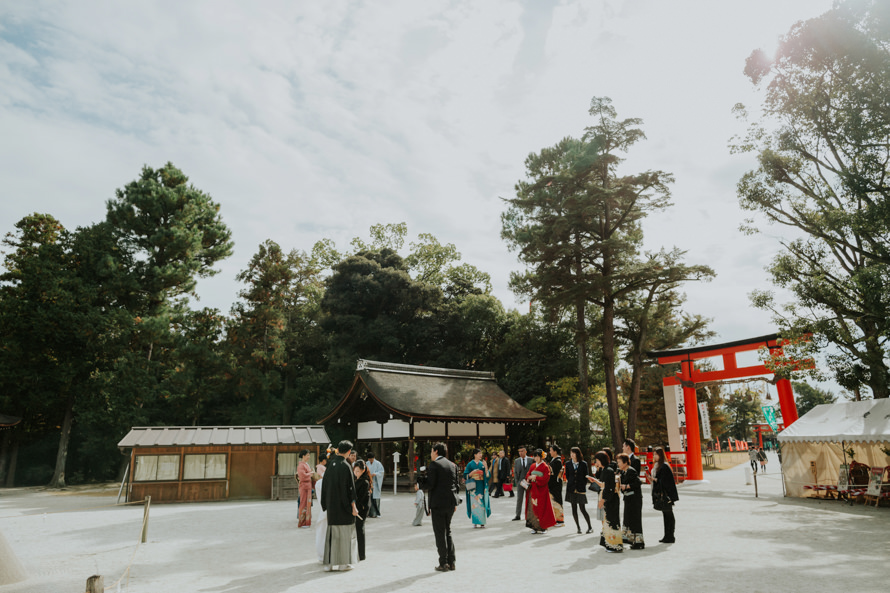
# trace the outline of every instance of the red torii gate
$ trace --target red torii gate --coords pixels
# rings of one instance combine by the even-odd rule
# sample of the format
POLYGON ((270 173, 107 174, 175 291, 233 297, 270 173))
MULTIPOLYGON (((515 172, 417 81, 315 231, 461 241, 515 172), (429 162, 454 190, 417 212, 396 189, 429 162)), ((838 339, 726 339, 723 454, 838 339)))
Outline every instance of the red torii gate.
MULTIPOLYGON (((700 429, 696 391, 696 386, 704 383, 774 374, 762 363, 753 366, 739 367, 735 356, 741 352, 755 351, 765 346, 771 353, 781 352, 783 341, 777 333, 764 336, 721 344, 661 351, 646 352, 648 356, 657 359, 659 365, 680 363, 681 370, 671 377, 667 377, 663 380, 664 386, 682 385, 684 407, 686 411, 686 445, 687 480, 703 480, 701 453, 700 429), (722 357, 724 370, 704 371, 695 368, 695 361, 715 357, 722 357)), ((797 420, 798 416, 791 385, 789 379, 780 379, 776 381, 780 406, 785 428, 797 420)))

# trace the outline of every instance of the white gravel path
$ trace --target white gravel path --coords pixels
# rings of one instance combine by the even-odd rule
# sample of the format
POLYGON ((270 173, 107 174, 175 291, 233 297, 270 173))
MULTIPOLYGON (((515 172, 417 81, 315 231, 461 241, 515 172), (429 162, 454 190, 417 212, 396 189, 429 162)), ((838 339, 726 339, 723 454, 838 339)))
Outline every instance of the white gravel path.
MULTIPOLYGON (((754 498, 753 486, 746 486, 742 465, 729 470, 705 472, 707 483, 681 486, 677 509, 677 544, 658 544, 663 534, 660 514, 647 503, 643 514, 647 549, 610 555, 598 546, 599 533, 577 536, 569 512, 569 525, 535 536, 512 518, 516 499, 495 499, 487 529, 475 531, 461 508, 454 518, 458 571, 449 574, 432 571, 437 559, 430 520, 412 528, 413 495, 383 495, 382 518, 368 520, 368 559, 347 573, 324 573, 315 558, 314 529, 297 529, 296 502, 264 501, 154 505, 151 509, 148 543, 138 546, 143 507, 90 508, 114 503, 117 490, 52 492, 38 489, 0 490, 0 532, 26 569, 28 580, 0 587, 0 593, 81 593, 90 574, 104 574, 107 587, 120 576, 133 556, 129 582, 120 588, 133 593, 178 592, 238 593, 359 592, 363 593, 559 590, 643 592, 829 592, 884 593, 890 589, 890 509, 848 505, 840 502, 782 498, 777 472, 760 479, 760 498, 754 498)), ((779 469, 776 458, 772 458, 769 470, 779 469)))

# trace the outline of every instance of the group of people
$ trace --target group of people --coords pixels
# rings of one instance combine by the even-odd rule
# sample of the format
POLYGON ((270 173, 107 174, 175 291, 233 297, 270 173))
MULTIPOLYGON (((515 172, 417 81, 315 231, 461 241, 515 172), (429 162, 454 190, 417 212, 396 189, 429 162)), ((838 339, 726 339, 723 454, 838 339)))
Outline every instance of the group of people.
POLYGON ((766 467, 768 460, 767 455, 763 448, 752 447, 748 449, 749 460, 753 473, 757 473, 758 469, 757 466, 760 465, 761 473, 766 473, 766 467))
MULTIPOLYGON (((608 552, 622 552, 626 543, 633 549, 643 549, 645 545, 642 521, 643 500, 640 459, 634 454, 635 443, 627 438, 619 455, 606 448, 594 454, 589 465, 579 447, 572 447, 564 463, 559 446, 551 446, 547 457, 542 449, 535 449, 530 459, 527 447, 520 447, 511 467, 503 449, 489 464, 478 447, 463 470, 463 486, 459 467, 447 459, 447 446, 443 443, 434 443, 426 473, 426 493, 415 483, 417 509, 413 525, 420 525, 425 514, 431 516, 439 561, 436 571, 455 571, 455 551, 451 528, 454 511, 463 503, 474 528, 484 528, 491 514, 491 499, 509 495, 516 498, 516 521, 525 518, 526 526, 537 534, 563 523, 563 504, 570 504, 577 533, 583 533, 578 513, 585 518, 587 534, 593 533, 593 524, 586 508, 592 492, 596 501, 597 519, 603 523, 599 542, 608 552)), ((319 559, 326 571, 351 569, 357 560, 365 560, 365 521, 379 512, 383 467, 370 453, 366 462, 356 458, 351 441, 341 441, 328 461, 319 463, 314 474, 309 472, 323 511, 317 533, 319 559)), ((655 448, 653 465, 649 469, 653 506, 663 514, 664 536, 660 541, 669 544, 675 542, 673 506, 679 499, 674 477, 663 449, 655 448)), ((308 452, 304 452, 297 473, 301 485, 300 521, 303 522, 303 500, 312 498, 303 488, 308 462, 308 452)))
POLYGON ((328 459, 323 453, 313 475, 309 469, 309 451, 301 451, 297 474, 300 487, 299 516, 298 527, 311 525, 311 490, 312 484, 322 509, 316 528, 316 542, 318 557, 326 571, 352 569, 356 561, 365 560, 365 523, 368 518, 380 517, 380 504, 384 467, 370 451, 365 461, 358 458, 351 442, 343 440, 339 444, 328 459))

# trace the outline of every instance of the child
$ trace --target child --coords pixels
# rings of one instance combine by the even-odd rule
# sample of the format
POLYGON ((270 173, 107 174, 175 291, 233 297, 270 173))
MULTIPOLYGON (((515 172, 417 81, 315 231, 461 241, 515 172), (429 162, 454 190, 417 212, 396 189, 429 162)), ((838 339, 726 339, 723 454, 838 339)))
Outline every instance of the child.
POLYGON ((420 488, 419 483, 415 481, 415 500, 416 514, 413 522, 412 523, 413 526, 420 526, 422 522, 423 517, 426 513, 426 502, 424 492, 420 488))

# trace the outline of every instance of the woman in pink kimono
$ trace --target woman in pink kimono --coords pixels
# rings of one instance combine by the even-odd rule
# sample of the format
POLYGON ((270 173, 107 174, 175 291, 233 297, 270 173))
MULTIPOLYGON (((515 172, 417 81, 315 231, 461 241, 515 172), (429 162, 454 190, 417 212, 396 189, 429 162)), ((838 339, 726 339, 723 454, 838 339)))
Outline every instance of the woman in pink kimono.
POLYGON ((306 450, 302 450, 299 454, 299 461, 297 469, 297 477, 299 489, 299 498, 298 527, 302 528, 311 526, 312 491, 312 470, 309 464, 310 451, 306 450))

